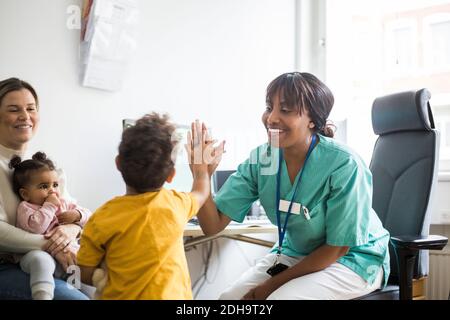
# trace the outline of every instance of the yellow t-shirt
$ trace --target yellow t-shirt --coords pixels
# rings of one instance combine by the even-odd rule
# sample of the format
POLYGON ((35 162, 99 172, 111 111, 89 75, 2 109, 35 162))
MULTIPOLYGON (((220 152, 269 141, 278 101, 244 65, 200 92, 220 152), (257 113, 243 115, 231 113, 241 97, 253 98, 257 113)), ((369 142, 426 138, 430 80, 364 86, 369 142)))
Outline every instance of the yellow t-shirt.
POLYGON ((183 237, 184 228, 188 220, 199 211, 198 201, 190 194, 163 189, 157 192, 150 192, 142 194, 116 197, 103 205, 91 216, 83 230, 77 259, 79 264, 88 267, 97 267, 104 258, 108 269, 108 282, 103 292, 101 299, 156 299, 173 300, 192 299, 191 282, 184 250, 183 237))

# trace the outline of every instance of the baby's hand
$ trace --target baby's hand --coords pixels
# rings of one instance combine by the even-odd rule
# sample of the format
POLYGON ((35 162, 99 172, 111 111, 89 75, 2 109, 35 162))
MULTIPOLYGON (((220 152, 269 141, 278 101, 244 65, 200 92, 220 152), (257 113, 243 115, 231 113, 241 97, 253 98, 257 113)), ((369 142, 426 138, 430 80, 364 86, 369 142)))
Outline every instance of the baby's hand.
POLYGON ((81 215, 79 211, 77 210, 70 210, 61 213, 57 215, 58 221, 61 224, 68 224, 77 222, 81 220, 81 215))
POLYGON ((45 201, 48 202, 49 202, 59 207, 61 204, 59 199, 56 193, 53 193, 51 194, 47 197, 45 201))

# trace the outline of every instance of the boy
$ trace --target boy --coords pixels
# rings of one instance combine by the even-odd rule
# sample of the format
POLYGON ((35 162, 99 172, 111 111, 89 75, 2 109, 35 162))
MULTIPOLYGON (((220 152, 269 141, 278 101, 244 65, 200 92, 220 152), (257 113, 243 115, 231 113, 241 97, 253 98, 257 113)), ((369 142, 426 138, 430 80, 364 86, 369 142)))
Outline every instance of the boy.
MULTIPOLYGON (((194 216, 210 195, 210 177, 207 164, 204 159, 204 148, 212 147, 210 142, 206 142, 206 129, 197 122, 192 127, 192 139, 188 138, 188 154, 197 158, 189 162, 194 179, 191 193, 178 192, 161 188, 165 182, 171 182, 175 175, 174 162, 171 157, 176 143, 172 138, 175 127, 168 122, 168 117, 153 113, 138 120, 134 126, 124 130, 116 159, 116 164, 126 184, 126 195, 114 198, 98 209, 87 223, 82 235, 78 255, 78 263, 81 269, 81 281, 91 285, 93 273, 104 259, 107 269, 108 279, 100 298, 107 299, 192 299, 191 283, 184 251, 183 238, 184 228, 188 220, 194 216)), ((216 167, 221 155, 217 152, 209 166, 210 171, 216 167)))

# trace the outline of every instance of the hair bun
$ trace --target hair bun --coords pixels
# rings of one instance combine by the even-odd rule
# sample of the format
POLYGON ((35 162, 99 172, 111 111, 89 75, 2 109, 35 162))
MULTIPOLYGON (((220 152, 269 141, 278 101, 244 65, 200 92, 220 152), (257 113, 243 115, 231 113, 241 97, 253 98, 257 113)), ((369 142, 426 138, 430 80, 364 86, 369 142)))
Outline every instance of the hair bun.
POLYGON ((332 138, 334 137, 335 131, 332 126, 327 125, 324 129, 323 132, 325 136, 332 138))
POLYGON ((329 120, 327 120, 325 125, 324 125, 320 131, 320 133, 327 137, 333 138, 335 133, 337 129, 336 125, 331 121, 329 120))
POLYGON ((9 167, 10 169, 14 169, 17 168, 17 167, 22 161, 20 156, 15 155, 10 161, 9 163, 9 167))
POLYGON ((36 152, 32 157, 33 160, 44 162, 47 160, 47 155, 43 152, 36 152))

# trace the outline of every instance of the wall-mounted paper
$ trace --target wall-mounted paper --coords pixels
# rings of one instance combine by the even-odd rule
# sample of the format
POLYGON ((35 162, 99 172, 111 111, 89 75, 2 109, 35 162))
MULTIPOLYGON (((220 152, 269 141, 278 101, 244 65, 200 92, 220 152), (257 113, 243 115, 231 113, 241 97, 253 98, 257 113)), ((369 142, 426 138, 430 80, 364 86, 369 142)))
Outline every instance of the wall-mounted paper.
POLYGON ((130 60, 136 48, 136 28, 138 21, 138 15, 137 0, 85 0, 83 11, 83 28, 81 34, 82 37, 80 47, 81 83, 84 86, 113 91, 120 90, 130 60))

